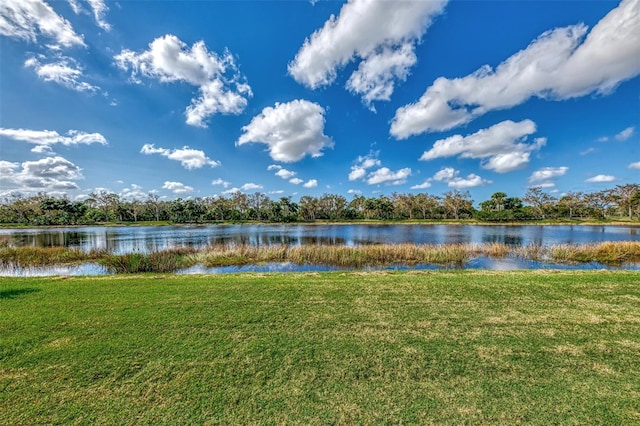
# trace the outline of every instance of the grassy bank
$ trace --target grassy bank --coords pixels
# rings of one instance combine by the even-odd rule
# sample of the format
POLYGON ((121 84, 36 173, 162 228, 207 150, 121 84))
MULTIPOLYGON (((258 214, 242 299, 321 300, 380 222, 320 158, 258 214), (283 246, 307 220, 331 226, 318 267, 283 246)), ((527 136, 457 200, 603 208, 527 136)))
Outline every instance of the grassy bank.
POLYGON ((0 278, 0 424, 384 424, 465 424, 634 424, 640 420, 640 364, 640 280, 637 273, 625 272, 468 272, 406 273, 253 274, 198 277, 158 275, 55 279, 0 278))
POLYGON ((113 254, 103 250, 85 252, 76 249, 24 247, 0 247, 0 267, 11 267, 17 265, 21 267, 40 266, 86 262, 98 262, 113 272, 120 273, 170 272, 198 264, 202 264, 207 267, 234 266, 272 262, 290 262, 301 265, 326 265, 347 268, 358 268, 366 266, 385 266, 397 264, 411 265, 422 264, 463 264, 473 258, 483 256, 496 258, 513 257, 532 260, 559 263, 574 263, 597 262, 607 265, 620 265, 625 262, 640 262, 640 242, 606 242, 584 245, 520 246, 510 246, 498 243, 478 244, 415 245, 411 244, 388 244, 357 246, 315 246, 310 245, 294 246, 281 245, 276 246, 226 245, 205 247, 199 250, 187 247, 148 253, 113 254))

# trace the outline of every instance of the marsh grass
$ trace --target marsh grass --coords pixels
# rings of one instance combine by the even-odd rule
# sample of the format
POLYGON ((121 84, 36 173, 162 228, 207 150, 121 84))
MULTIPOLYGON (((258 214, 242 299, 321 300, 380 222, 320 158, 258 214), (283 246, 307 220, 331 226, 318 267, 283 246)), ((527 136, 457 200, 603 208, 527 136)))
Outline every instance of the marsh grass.
POLYGON ((309 264, 326 265, 345 267, 355 267, 400 264, 414 265, 421 263, 447 264, 452 263, 461 264, 468 260, 473 253, 473 248, 463 244, 453 244, 440 246, 404 244, 390 245, 384 245, 344 246, 313 246, 309 245, 293 246, 271 246, 261 247, 242 245, 237 246, 229 245, 209 247, 195 256, 196 263, 201 263, 208 267, 212 267, 286 261, 301 265, 309 264))
POLYGON ((557 262, 575 262, 579 263, 590 262, 599 262, 604 264, 617 265, 626 262, 635 262, 640 261, 640 242, 603 242, 603 243, 580 245, 558 245, 549 247, 549 255, 551 259, 557 262))
POLYGON ((625 263, 640 263, 640 242, 606 242, 586 245, 514 246, 498 243, 425 245, 403 244, 380 244, 355 246, 333 245, 307 245, 293 246, 281 245, 263 246, 227 244, 211 246, 199 249, 188 247, 182 247, 144 253, 113 254, 103 250, 85 252, 79 249, 22 247, 18 248, 0 247, 0 267, 18 266, 22 267, 77 263, 95 261, 116 273, 173 272, 198 264, 208 267, 238 266, 276 262, 289 262, 301 265, 324 265, 348 268, 376 266, 430 264, 443 265, 463 265, 471 259, 484 256, 494 258, 514 257, 542 262, 573 263, 598 262, 607 265, 618 266, 625 263))
POLYGON ((196 250, 192 248, 173 248, 160 251, 154 251, 147 253, 139 253, 139 252, 120 254, 109 254, 99 259, 98 263, 114 273, 144 273, 151 272, 162 273, 173 272, 194 265, 190 261, 196 250))
POLYGON ((82 262, 94 261, 104 257, 109 253, 105 250, 98 250, 84 251, 80 249, 60 247, 0 247, 0 266, 6 267, 7 266, 18 265, 23 267, 36 266, 45 266, 59 264, 70 264, 82 262))

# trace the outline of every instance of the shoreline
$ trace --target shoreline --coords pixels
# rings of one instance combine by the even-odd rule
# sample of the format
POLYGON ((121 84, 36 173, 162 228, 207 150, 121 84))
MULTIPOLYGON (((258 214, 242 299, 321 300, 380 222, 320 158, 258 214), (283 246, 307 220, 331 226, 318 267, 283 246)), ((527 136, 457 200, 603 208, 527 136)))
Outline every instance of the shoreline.
POLYGON ((395 221, 359 221, 325 221, 303 222, 264 222, 260 221, 226 222, 210 222, 176 223, 167 221, 163 223, 151 222, 106 222, 91 224, 54 225, 33 225, 11 224, 0 224, 0 230, 60 229, 77 228, 160 227, 198 227, 221 226, 282 226, 286 227, 303 226, 334 226, 357 225, 388 226, 392 225, 407 226, 411 225, 430 226, 463 226, 467 225, 482 226, 507 226, 511 227, 524 226, 622 226, 640 228, 640 221, 633 222, 615 221, 602 221, 598 222, 590 221, 554 221, 508 222, 486 222, 471 220, 417 220, 395 221))

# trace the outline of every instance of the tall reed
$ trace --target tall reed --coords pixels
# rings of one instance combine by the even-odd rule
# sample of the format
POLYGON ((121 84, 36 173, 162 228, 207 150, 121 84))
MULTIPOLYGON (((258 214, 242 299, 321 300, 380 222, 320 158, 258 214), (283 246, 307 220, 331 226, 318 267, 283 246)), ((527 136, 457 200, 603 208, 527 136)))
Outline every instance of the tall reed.
POLYGON ((104 250, 96 249, 87 252, 76 248, 54 247, 0 247, 0 266, 6 266, 17 265, 25 267, 28 266, 44 266, 58 264, 66 264, 82 262, 94 261, 103 257, 108 253, 104 250))
POLYGON ((147 253, 142 253, 138 252, 121 254, 108 254, 97 261, 112 272, 119 273, 144 273, 148 272, 167 273, 176 271, 193 265, 192 260, 194 259, 192 255, 197 251, 192 248, 172 248, 159 251, 154 251, 147 253))
POLYGON ((301 265, 327 265, 341 267, 383 266, 397 264, 414 265, 423 263, 438 264, 456 264, 461 265, 475 257, 483 256, 496 258, 515 257, 526 259, 561 263, 572 262, 598 262, 609 265, 640 262, 640 241, 627 242, 608 242, 580 245, 569 244, 546 246, 533 245, 513 246, 498 243, 425 245, 405 244, 385 244, 354 246, 336 245, 319 246, 315 245, 288 246, 216 245, 197 250, 189 247, 174 248, 144 253, 113 254, 103 250, 86 251, 59 247, 48 248, 26 247, 0 247, 0 267, 25 266, 43 266, 96 261, 115 273, 161 272, 172 272, 200 263, 207 267, 236 266, 274 262, 290 262, 301 265))

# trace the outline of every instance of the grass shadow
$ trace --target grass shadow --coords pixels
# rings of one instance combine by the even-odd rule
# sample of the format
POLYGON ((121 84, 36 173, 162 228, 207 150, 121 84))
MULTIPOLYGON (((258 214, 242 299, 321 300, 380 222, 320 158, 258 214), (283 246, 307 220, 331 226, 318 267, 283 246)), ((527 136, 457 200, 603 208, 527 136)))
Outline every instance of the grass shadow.
POLYGON ((0 300, 5 299, 13 299, 17 297, 31 293, 42 291, 40 289, 32 288, 23 288, 21 289, 14 289, 0 290, 0 300))

